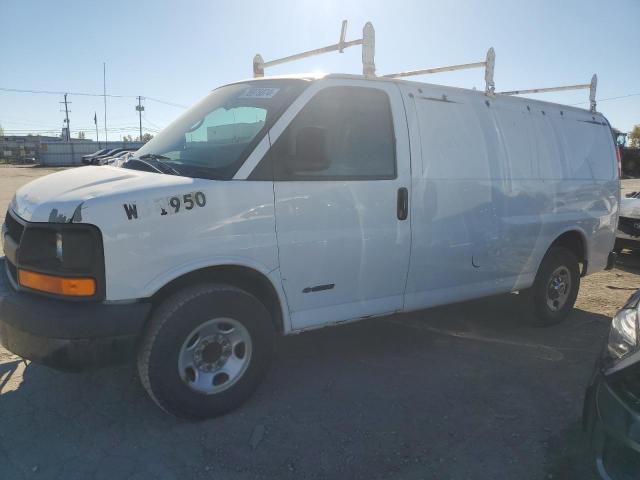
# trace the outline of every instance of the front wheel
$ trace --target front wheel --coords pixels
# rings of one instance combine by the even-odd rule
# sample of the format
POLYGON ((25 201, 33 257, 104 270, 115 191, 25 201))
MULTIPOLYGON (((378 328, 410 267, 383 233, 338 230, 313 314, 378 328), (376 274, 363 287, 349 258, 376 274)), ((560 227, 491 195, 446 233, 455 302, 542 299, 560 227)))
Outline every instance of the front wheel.
POLYGON ((248 292, 228 285, 203 284, 186 288, 172 295, 156 309, 146 329, 138 355, 138 369, 141 382, 150 396, 161 409, 179 417, 199 419, 215 417, 237 407, 251 395, 263 379, 271 360, 275 333, 269 313, 261 302, 248 292))
POLYGON ((525 295, 528 300, 528 306, 533 309, 534 317, 533 323, 540 326, 547 326, 557 324, 566 318, 573 308, 577 297, 580 283, 579 263, 574 254, 569 250, 563 247, 553 247, 546 254, 541 264, 532 287, 525 295))

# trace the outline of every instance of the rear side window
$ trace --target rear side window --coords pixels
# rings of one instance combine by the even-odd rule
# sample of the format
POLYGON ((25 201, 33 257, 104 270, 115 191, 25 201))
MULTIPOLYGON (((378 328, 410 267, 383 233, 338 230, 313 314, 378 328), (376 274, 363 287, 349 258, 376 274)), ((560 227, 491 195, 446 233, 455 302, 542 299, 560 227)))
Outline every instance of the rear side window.
POLYGON ((396 177, 395 140, 390 106, 388 96, 382 90, 356 87, 329 87, 316 94, 298 114, 275 143, 268 156, 273 169, 275 180, 355 180, 392 179, 396 177), (314 155, 313 150, 321 150, 324 161, 308 162, 308 155, 314 155))

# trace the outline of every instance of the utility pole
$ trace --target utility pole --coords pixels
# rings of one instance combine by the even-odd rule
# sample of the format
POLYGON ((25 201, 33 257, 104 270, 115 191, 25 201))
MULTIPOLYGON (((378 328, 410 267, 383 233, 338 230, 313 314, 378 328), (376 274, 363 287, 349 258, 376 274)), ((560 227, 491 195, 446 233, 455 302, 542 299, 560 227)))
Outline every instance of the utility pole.
POLYGON ((138 96, 138 104, 136 107, 136 111, 138 111, 139 115, 139 139, 141 143, 142 141, 142 122, 141 117, 144 110, 144 108, 141 104, 141 96, 138 96))
POLYGON ((97 112, 94 111, 94 121, 96 132, 96 141, 98 145, 98 149, 100 149, 99 135, 98 131, 97 116, 97 112))
POLYGON ((59 102, 64 103, 65 109, 66 134, 66 139, 70 147, 71 161, 72 165, 75 161, 75 155, 73 142, 71 142, 70 127, 68 104, 72 102, 67 102, 67 93, 64 94, 64 102, 59 102))
POLYGON ((66 133, 66 140, 70 142, 70 129, 68 105, 70 102, 67 101, 67 93, 65 93, 64 96, 64 101, 58 103, 64 103, 65 109, 65 113, 66 133))
POLYGON ((105 140, 105 148, 107 148, 108 137, 107 128, 107 111, 106 88, 106 62, 103 62, 103 87, 104 109, 104 118, 105 140))

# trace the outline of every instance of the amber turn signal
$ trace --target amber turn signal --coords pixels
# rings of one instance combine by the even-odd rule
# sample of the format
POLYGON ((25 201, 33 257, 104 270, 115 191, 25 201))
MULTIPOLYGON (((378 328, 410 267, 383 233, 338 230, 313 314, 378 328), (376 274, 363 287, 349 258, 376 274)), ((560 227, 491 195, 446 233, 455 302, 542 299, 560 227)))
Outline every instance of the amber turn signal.
POLYGON ((90 278, 72 278, 47 275, 23 270, 18 270, 18 280, 20 285, 35 290, 60 295, 80 297, 87 296, 93 296, 96 291, 96 284, 94 279, 90 278))

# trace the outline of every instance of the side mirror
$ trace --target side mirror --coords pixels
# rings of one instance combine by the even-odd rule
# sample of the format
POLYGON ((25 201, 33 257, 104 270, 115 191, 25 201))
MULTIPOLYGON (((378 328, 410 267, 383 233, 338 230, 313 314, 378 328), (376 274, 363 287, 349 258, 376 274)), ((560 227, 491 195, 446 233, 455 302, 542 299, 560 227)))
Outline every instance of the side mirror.
POLYGON ((325 128, 314 126, 308 126, 300 129, 297 133, 295 139, 295 152, 290 167, 293 172, 298 172, 321 171, 327 169, 331 163, 327 151, 327 132, 325 128))

